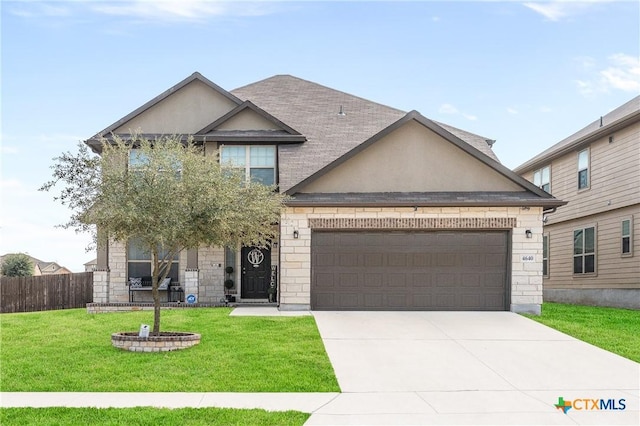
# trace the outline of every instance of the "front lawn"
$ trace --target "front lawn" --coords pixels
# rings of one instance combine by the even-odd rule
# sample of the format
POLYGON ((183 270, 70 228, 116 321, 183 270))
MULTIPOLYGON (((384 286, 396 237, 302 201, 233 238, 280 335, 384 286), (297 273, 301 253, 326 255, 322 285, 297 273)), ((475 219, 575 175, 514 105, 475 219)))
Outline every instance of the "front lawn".
POLYGON ((110 339, 111 333, 121 331, 137 331, 141 324, 153 324, 153 312, 89 314, 83 309, 0 315, 0 391, 99 392, 339 392, 339 387, 313 317, 230 317, 228 308, 170 310, 162 312, 161 330, 198 332, 202 335, 201 344, 189 349, 162 353, 134 353, 113 348, 110 339))
POLYGON ((541 316, 527 315, 527 317, 567 334, 584 341, 637 362, 640 362, 640 311, 623 309, 552 303, 543 303, 541 316))
POLYGON ((71 408, 57 407, 55 408, 6 408, 0 409, 0 422, 3 426, 32 425, 46 426, 63 425, 95 425, 124 426, 135 425, 139 426, 174 425, 287 425, 295 426, 302 425, 309 418, 309 414, 295 411, 279 412, 270 412, 258 409, 247 410, 214 408, 201 408, 165 409, 145 407, 127 408, 71 408))

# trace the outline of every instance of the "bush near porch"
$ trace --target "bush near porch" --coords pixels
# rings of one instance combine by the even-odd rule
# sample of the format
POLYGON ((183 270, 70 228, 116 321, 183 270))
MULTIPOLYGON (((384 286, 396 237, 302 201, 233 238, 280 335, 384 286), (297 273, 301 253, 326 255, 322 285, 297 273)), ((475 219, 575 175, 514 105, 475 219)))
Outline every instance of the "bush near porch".
POLYGON ((1 391, 94 392, 337 392, 339 387, 313 317, 229 317, 230 308, 204 308, 163 312, 164 329, 174 331, 194 331, 202 334, 201 344, 187 350, 161 353, 135 353, 116 349, 111 344, 110 337, 113 332, 138 330, 141 324, 151 324, 154 312, 139 312, 90 315, 84 309, 0 315, 0 364, 2 368, 1 391))

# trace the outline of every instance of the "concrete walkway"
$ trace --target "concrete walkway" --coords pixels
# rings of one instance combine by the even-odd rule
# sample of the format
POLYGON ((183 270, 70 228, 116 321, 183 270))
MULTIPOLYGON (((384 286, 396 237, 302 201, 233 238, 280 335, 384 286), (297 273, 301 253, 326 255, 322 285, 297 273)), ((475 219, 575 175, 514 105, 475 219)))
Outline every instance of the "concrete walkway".
MULTIPOLYGON (((504 312, 481 313, 467 312, 313 312, 343 393, 0 393, 0 407, 36 407, 57 406, 80 407, 124 407, 147 406, 176 408, 196 407, 260 408, 273 411, 294 410, 312 413, 307 425, 493 424, 498 425, 523 424, 640 424, 640 364, 599 349, 515 314, 504 312), (592 410, 590 400, 613 400, 619 409, 621 400, 625 402, 625 410, 592 410), (565 414, 554 406, 560 397, 576 405, 565 414)), ((242 307, 233 311, 232 315, 295 315, 267 307, 242 307)))

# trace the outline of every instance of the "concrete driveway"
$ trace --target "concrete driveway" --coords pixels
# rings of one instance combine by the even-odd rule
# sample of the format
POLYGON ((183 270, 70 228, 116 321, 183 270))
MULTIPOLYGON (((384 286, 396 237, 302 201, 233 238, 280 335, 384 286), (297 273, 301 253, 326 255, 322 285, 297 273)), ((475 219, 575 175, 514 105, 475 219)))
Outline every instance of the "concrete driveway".
POLYGON ((313 413, 307 424, 598 424, 640 424, 640 364, 600 349, 510 312, 313 312, 343 393, 313 413), (560 397, 575 404, 565 413, 555 407, 560 397), (600 406, 599 399, 605 400, 604 409, 593 409, 600 406))

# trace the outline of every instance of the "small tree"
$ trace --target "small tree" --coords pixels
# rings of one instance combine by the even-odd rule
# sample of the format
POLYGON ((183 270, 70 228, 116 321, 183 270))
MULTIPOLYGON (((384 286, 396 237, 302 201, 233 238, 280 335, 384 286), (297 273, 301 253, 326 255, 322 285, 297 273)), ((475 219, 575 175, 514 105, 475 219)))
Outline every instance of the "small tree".
POLYGON ((33 276, 34 272, 34 264, 28 255, 21 253, 9 254, 3 257, 1 269, 1 275, 11 277, 28 276, 33 276))
POLYGON ((217 155, 207 155, 189 139, 185 143, 181 136, 165 136, 150 140, 138 135, 134 135, 127 142, 115 135, 111 141, 103 140, 101 157, 91 155, 85 145, 81 144, 77 154, 66 153, 55 159, 53 180, 43 185, 42 190, 50 190, 59 182, 66 184, 60 195, 54 198, 73 210, 71 220, 63 227, 71 227, 81 231, 92 231, 96 244, 107 244, 108 240, 124 242, 134 238, 151 254, 152 288, 154 307, 154 336, 160 332, 160 302, 158 284, 168 275, 172 259, 181 251, 202 246, 249 245, 266 246, 275 237, 277 231, 274 224, 278 222, 285 197, 271 187, 245 181, 244 174, 220 167, 217 155))

